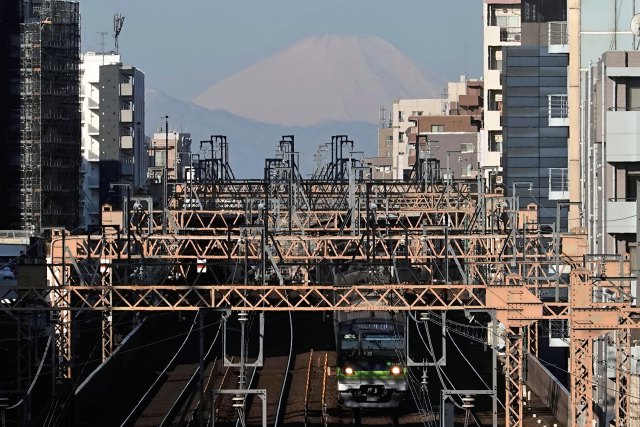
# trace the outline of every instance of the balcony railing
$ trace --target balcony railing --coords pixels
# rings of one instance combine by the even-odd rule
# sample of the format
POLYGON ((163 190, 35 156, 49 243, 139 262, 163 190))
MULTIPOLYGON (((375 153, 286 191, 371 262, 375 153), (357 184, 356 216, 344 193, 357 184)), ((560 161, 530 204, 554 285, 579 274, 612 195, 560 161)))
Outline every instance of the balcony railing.
POLYGON ((568 42, 567 21, 555 21, 548 23, 548 45, 549 53, 568 53, 568 42))
POLYGON ((548 95, 548 112, 549 126, 568 126, 568 99, 566 94, 555 94, 553 95, 548 95))
POLYGON ((549 200, 569 200, 569 191, 568 168, 549 168, 549 200))
POLYGON ((99 135, 99 129, 91 124, 89 123, 87 126, 88 134, 93 136, 94 135, 99 135))
POLYGON ((521 42, 521 27, 500 27, 500 42, 521 42))

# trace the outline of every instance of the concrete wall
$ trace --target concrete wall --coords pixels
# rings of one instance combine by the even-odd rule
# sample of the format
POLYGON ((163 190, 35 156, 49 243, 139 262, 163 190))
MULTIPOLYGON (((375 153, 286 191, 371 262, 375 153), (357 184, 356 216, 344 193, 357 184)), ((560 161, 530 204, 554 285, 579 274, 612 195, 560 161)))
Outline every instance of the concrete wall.
POLYGON ((73 426, 92 426, 96 423, 89 420, 101 420, 101 425, 120 425, 155 380, 158 372, 162 370, 183 341, 190 322, 176 321, 177 314, 166 314, 149 316, 139 327, 130 333, 112 355, 89 375, 76 391, 71 404, 75 411, 73 426), (158 330, 172 338, 158 341, 158 330))
POLYGON ((569 402, 570 398, 569 391, 556 380, 553 376, 538 360, 534 355, 527 354, 527 385, 551 410, 554 416, 562 425, 567 426, 569 417, 569 402))

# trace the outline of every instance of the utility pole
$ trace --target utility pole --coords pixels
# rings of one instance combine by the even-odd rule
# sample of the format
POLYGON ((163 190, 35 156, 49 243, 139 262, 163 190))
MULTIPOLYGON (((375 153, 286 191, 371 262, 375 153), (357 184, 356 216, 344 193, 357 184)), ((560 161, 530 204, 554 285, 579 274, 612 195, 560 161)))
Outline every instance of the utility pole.
POLYGON ((168 198, 168 155, 169 151, 168 140, 168 114, 165 117, 165 162, 163 170, 163 205, 162 224, 162 228, 163 234, 167 234, 167 220, 168 198))

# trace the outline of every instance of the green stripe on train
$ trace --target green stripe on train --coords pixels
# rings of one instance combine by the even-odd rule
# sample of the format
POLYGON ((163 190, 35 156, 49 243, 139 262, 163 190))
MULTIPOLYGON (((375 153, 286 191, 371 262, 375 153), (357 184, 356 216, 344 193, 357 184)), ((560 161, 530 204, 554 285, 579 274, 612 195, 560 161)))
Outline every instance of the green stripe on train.
POLYGON ((342 368, 337 368, 337 375, 338 379, 360 379, 365 378, 372 379, 370 378, 379 379, 387 378, 392 379, 396 379, 406 375, 407 369, 403 367, 403 374, 399 375, 393 375, 387 370, 361 371, 355 370, 354 374, 348 375, 343 373, 342 368))

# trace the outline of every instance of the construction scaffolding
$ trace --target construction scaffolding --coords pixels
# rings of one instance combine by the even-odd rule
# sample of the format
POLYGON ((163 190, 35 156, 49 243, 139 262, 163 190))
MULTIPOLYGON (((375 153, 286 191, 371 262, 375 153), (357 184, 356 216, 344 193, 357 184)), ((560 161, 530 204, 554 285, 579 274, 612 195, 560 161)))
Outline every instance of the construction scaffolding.
POLYGON ((73 229, 77 226, 79 206, 80 132, 79 85, 79 52, 80 46, 79 17, 79 3, 64 1, 46 1, 33 7, 32 14, 21 26, 21 77, 20 82, 21 110, 21 222, 24 229, 38 233, 45 227, 60 226, 73 229))

